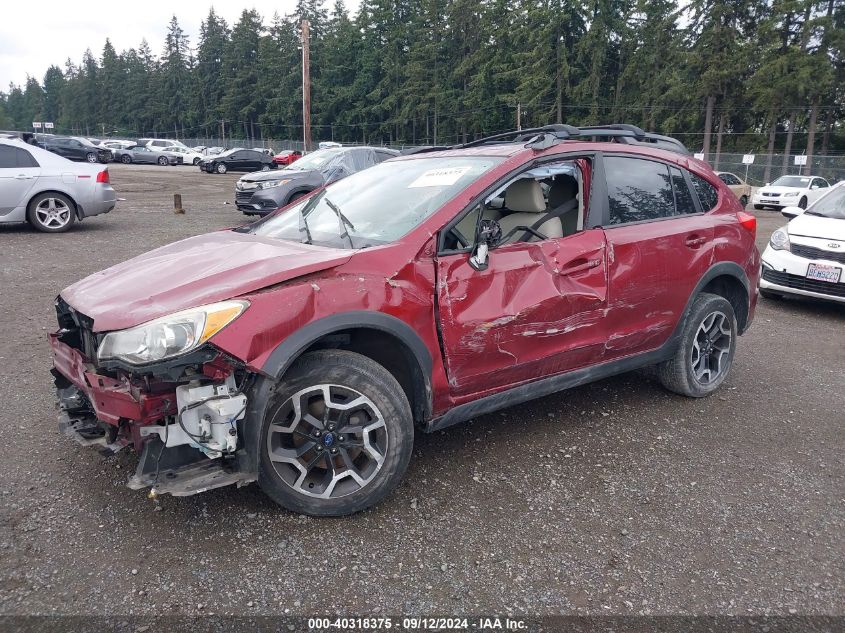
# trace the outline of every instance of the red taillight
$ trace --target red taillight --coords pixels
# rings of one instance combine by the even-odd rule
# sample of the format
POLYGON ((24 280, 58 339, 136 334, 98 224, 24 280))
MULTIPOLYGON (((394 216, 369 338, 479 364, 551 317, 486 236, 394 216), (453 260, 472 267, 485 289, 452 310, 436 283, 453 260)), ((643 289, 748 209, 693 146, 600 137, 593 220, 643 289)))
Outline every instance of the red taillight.
POLYGON ((737 215, 738 220, 741 226, 747 230, 753 234, 751 235, 756 235, 757 220, 756 217, 748 213, 742 212, 738 212, 737 215))
POLYGON ((97 183, 103 183, 107 184, 111 182, 110 181, 108 169, 105 169, 98 174, 96 180, 97 183))

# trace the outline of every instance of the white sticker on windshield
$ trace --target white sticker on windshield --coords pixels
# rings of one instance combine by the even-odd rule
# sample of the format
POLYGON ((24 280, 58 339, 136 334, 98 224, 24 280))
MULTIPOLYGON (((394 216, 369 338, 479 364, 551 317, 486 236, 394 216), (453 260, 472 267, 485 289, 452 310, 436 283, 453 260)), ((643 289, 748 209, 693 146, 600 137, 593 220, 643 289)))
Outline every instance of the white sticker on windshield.
POLYGON ((454 167, 434 169, 426 171, 415 180, 408 185, 408 188, 416 188, 442 186, 449 186, 454 184, 465 174, 472 168, 469 166, 462 166, 458 167, 454 167))

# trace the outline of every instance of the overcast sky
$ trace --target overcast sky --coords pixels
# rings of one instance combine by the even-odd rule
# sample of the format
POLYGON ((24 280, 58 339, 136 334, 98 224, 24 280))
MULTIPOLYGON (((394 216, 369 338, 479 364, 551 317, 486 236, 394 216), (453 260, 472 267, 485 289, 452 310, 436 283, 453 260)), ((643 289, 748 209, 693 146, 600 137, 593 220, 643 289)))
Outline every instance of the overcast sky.
MULTIPOLYGON (((106 37, 110 39, 117 51, 138 46, 144 37, 158 56, 162 51, 167 24, 174 13, 189 37, 192 49, 197 44, 200 24, 211 6, 231 25, 236 22, 243 9, 257 8, 267 24, 275 11, 283 15, 293 11, 297 0, 216 0, 163 0, 117 1, 87 0, 72 2, 65 0, 37 0, 31 4, 14 0, 0 0, 2 4, 0 24, 0 91, 6 92, 10 82, 23 85, 28 74, 42 81, 46 70, 52 63, 63 67, 68 56, 78 65, 86 48, 90 48, 96 58, 100 57, 106 37)), ((347 7, 357 9, 358 0, 347 0, 347 7)))

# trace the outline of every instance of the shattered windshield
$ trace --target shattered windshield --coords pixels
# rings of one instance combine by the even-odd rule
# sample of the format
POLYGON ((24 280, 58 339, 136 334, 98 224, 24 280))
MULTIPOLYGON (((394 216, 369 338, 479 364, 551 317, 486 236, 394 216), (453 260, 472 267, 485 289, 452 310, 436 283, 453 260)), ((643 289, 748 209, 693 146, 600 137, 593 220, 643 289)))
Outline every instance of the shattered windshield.
POLYGON ((458 157, 420 159, 384 162, 332 184, 310 197, 280 213, 271 215, 251 226, 248 232, 265 237, 292 240, 342 248, 360 248, 392 242, 409 232, 481 175, 502 161, 501 157, 458 157))

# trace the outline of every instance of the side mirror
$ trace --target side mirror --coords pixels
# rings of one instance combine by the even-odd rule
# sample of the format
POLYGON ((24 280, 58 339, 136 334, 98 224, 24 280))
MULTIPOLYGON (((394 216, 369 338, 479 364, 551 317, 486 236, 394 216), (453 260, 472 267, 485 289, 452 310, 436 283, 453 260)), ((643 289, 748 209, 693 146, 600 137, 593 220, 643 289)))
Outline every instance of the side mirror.
POLYGON ((783 216, 789 219, 792 219, 804 213, 804 209, 800 207, 796 206, 789 206, 782 209, 781 212, 783 216))
POLYGON ((502 231, 501 227, 497 221, 492 219, 482 219, 476 237, 476 245, 469 260, 469 264, 476 270, 485 270, 488 266, 488 260, 489 250, 491 246, 495 246, 501 239, 502 235, 502 231))

